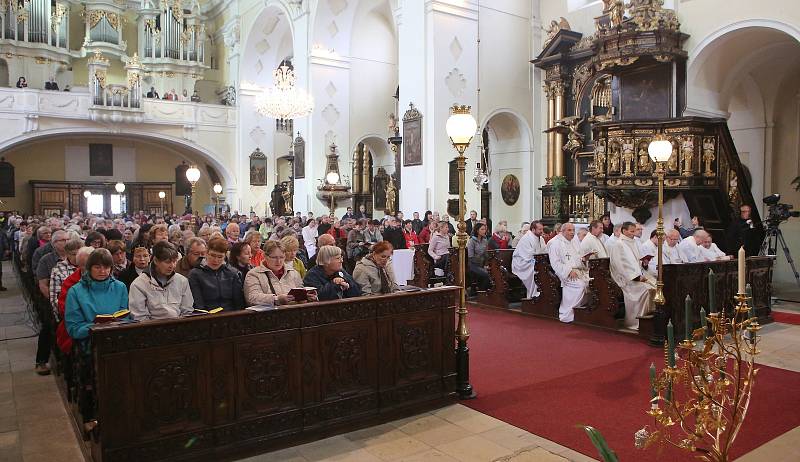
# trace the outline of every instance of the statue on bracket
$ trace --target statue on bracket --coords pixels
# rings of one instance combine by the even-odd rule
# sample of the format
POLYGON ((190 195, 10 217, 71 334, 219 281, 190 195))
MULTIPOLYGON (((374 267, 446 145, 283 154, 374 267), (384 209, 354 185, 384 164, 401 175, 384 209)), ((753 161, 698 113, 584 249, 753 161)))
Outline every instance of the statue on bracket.
POLYGON ((702 144, 703 152, 704 172, 704 176, 709 177, 715 176, 713 169, 713 163, 716 157, 715 154, 715 145, 713 137, 705 137, 703 140, 703 146, 702 144))
POLYGON ((386 208, 385 210, 388 215, 394 216, 396 213, 396 193, 397 193, 396 189, 393 175, 389 175, 388 183, 386 189, 386 208))
POLYGON ((648 140, 641 140, 639 144, 638 159, 638 163, 637 172, 641 174, 642 173, 650 173, 651 169, 651 164, 648 151, 648 147, 649 143, 648 140))
POLYGON ((597 175, 605 175, 606 154, 606 150, 605 141, 599 140, 595 147, 595 169, 597 175))
POLYGON ((634 146, 633 142, 631 138, 624 138, 622 142, 622 158, 624 169, 623 176, 633 176, 632 165, 635 161, 634 146))
POLYGON ((681 160, 683 164, 683 176, 690 176, 694 174, 693 164, 694 150, 694 141, 693 136, 688 135, 681 138, 681 160))

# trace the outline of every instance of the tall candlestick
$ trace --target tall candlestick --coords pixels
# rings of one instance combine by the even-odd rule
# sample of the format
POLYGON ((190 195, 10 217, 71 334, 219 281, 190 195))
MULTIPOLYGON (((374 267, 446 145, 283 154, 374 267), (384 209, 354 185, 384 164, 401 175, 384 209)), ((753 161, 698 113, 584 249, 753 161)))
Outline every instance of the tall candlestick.
POLYGON ((741 294, 745 293, 745 281, 746 271, 745 266, 746 254, 743 246, 739 248, 738 255, 738 293, 741 294))
POLYGON ((692 301, 691 296, 687 294, 685 301, 685 310, 684 323, 685 327, 684 340, 692 341, 691 331, 692 333, 692 318, 691 314, 692 308, 692 301))
POLYGON ((674 331, 674 327, 670 319, 667 326, 668 342, 668 365, 671 369, 675 367, 675 350, 674 331))
POLYGON ((716 293, 716 280, 715 275, 712 269, 709 269, 708 278, 708 299, 709 313, 715 313, 716 311, 715 297, 716 293))
POLYGON ((655 366, 652 362, 649 370, 650 374, 651 397, 651 400, 657 397, 656 387, 655 380, 656 382, 656 370, 655 366))
POLYGON ((700 312, 700 318, 702 331, 703 339, 704 343, 707 338, 707 324, 706 313, 703 307, 701 307, 700 312))

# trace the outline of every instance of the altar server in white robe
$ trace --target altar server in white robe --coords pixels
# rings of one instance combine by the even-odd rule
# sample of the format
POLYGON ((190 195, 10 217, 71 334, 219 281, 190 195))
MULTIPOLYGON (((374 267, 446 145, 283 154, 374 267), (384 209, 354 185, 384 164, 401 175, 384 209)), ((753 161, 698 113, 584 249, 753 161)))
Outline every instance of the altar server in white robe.
POLYGON ((652 301, 652 292, 655 288, 656 280, 642 268, 639 251, 634 239, 636 227, 634 223, 627 222, 622 225, 622 234, 617 245, 612 248, 610 252, 612 277, 623 292, 625 307, 625 327, 638 330, 639 324, 638 317, 651 311, 652 301))
POLYGON ((698 247, 707 233, 705 230, 700 229, 694 231, 693 235, 685 238, 677 245, 683 262, 688 263, 692 263, 703 260, 698 260, 698 247))
POLYGON ((727 256, 724 252, 720 250, 716 244, 712 242, 712 238, 710 234, 706 233, 701 243, 697 247, 698 261, 706 261, 727 260, 733 258, 732 256, 727 256))
POLYGON ((679 229, 672 229, 666 232, 665 240, 662 247, 662 258, 664 264, 677 264, 684 263, 679 250, 679 243, 681 240, 679 229))
POLYGON ((561 281, 562 293, 561 303, 559 309, 559 320, 566 323, 572 322, 574 318, 574 309, 585 305, 587 301, 587 289, 589 278, 579 247, 574 240, 575 230, 573 223, 564 223, 561 228, 561 232, 548 242, 547 246, 551 267, 561 281))
POLYGON ((589 255, 588 259, 608 258, 608 253, 606 247, 602 242, 601 237, 604 236, 602 222, 598 220, 593 220, 589 226, 589 234, 586 235, 581 242, 580 249, 581 256, 585 257, 589 255))
POLYGON ((640 257, 643 258, 650 255, 650 259, 642 263, 647 263, 647 271, 653 275, 657 275, 657 253, 658 239, 656 230, 653 230, 650 236, 650 240, 644 241, 640 248, 640 257))
POLYGON ((527 298, 532 298, 539 295, 534 278, 535 274, 534 265, 534 255, 546 252, 545 243, 543 236, 543 225, 540 221, 535 221, 530 224, 529 230, 522 236, 514 250, 512 258, 512 271, 523 283, 527 290, 527 298))
POLYGON ((606 247, 607 251, 614 245, 616 244, 618 240, 621 233, 621 226, 622 225, 618 224, 613 226, 613 234, 609 237, 607 239, 604 243, 606 247))

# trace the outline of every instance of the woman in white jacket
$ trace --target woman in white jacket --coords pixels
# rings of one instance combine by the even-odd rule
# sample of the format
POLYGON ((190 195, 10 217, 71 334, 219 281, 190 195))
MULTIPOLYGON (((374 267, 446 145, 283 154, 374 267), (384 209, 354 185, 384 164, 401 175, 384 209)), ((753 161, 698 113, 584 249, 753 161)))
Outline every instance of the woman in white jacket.
POLYGON ((153 260, 149 267, 136 278, 131 285, 129 293, 129 310, 135 320, 149 320, 174 318, 192 313, 194 301, 187 278, 175 272, 176 263, 179 255, 175 246, 167 241, 160 241, 153 246, 153 260))
MULTIPOLYGON (((294 301, 294 297, 288 294, 291 289, 303 287, 303 281, 300 275, 291 264, 285 264, 285 251, 280 241, 267 241, 264 246, 264 252, 265 256, 262 263, 248 272, 244 282, 244 295, 248 306, 257 305, 266 305, 271 306, 284 305, 294 301)), ((310 301, 316 301, 316 294, 310 293, 308 297, 310 301)))

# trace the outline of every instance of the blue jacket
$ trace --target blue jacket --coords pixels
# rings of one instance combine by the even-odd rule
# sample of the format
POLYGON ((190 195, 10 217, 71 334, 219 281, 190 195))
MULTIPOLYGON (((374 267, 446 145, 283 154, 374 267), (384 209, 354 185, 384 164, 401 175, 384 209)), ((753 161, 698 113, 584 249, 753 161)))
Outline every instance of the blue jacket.
POLYGON ((80 282, 68 290, 65 308, 65 320, 68 333, 74 339, 86 339, 89 335, 89 328, 94 325, 94 320, 97 314, 112 314, 119 310, 128 308, 128 294, 125 284, 110 276, 105 281, 96 281, 90 278, 89 272, 83 272, 80 282))
POLYGON ((362 290, 358 283, 343 269, 338 272, 342 274, 336 274, 330 278, 326 276, 322 267, 318 265, 311 268, 307 273, 303 281, 304 285, 317 288, 318 298, 320 301, 327 300, 335 300, 339 298, 345 298, 356 297, 362 295, 362 290), (341 287, 333 283, 332 279, 338 276, 341 277, 351 286, 346 291, 342 291, 341 287))

